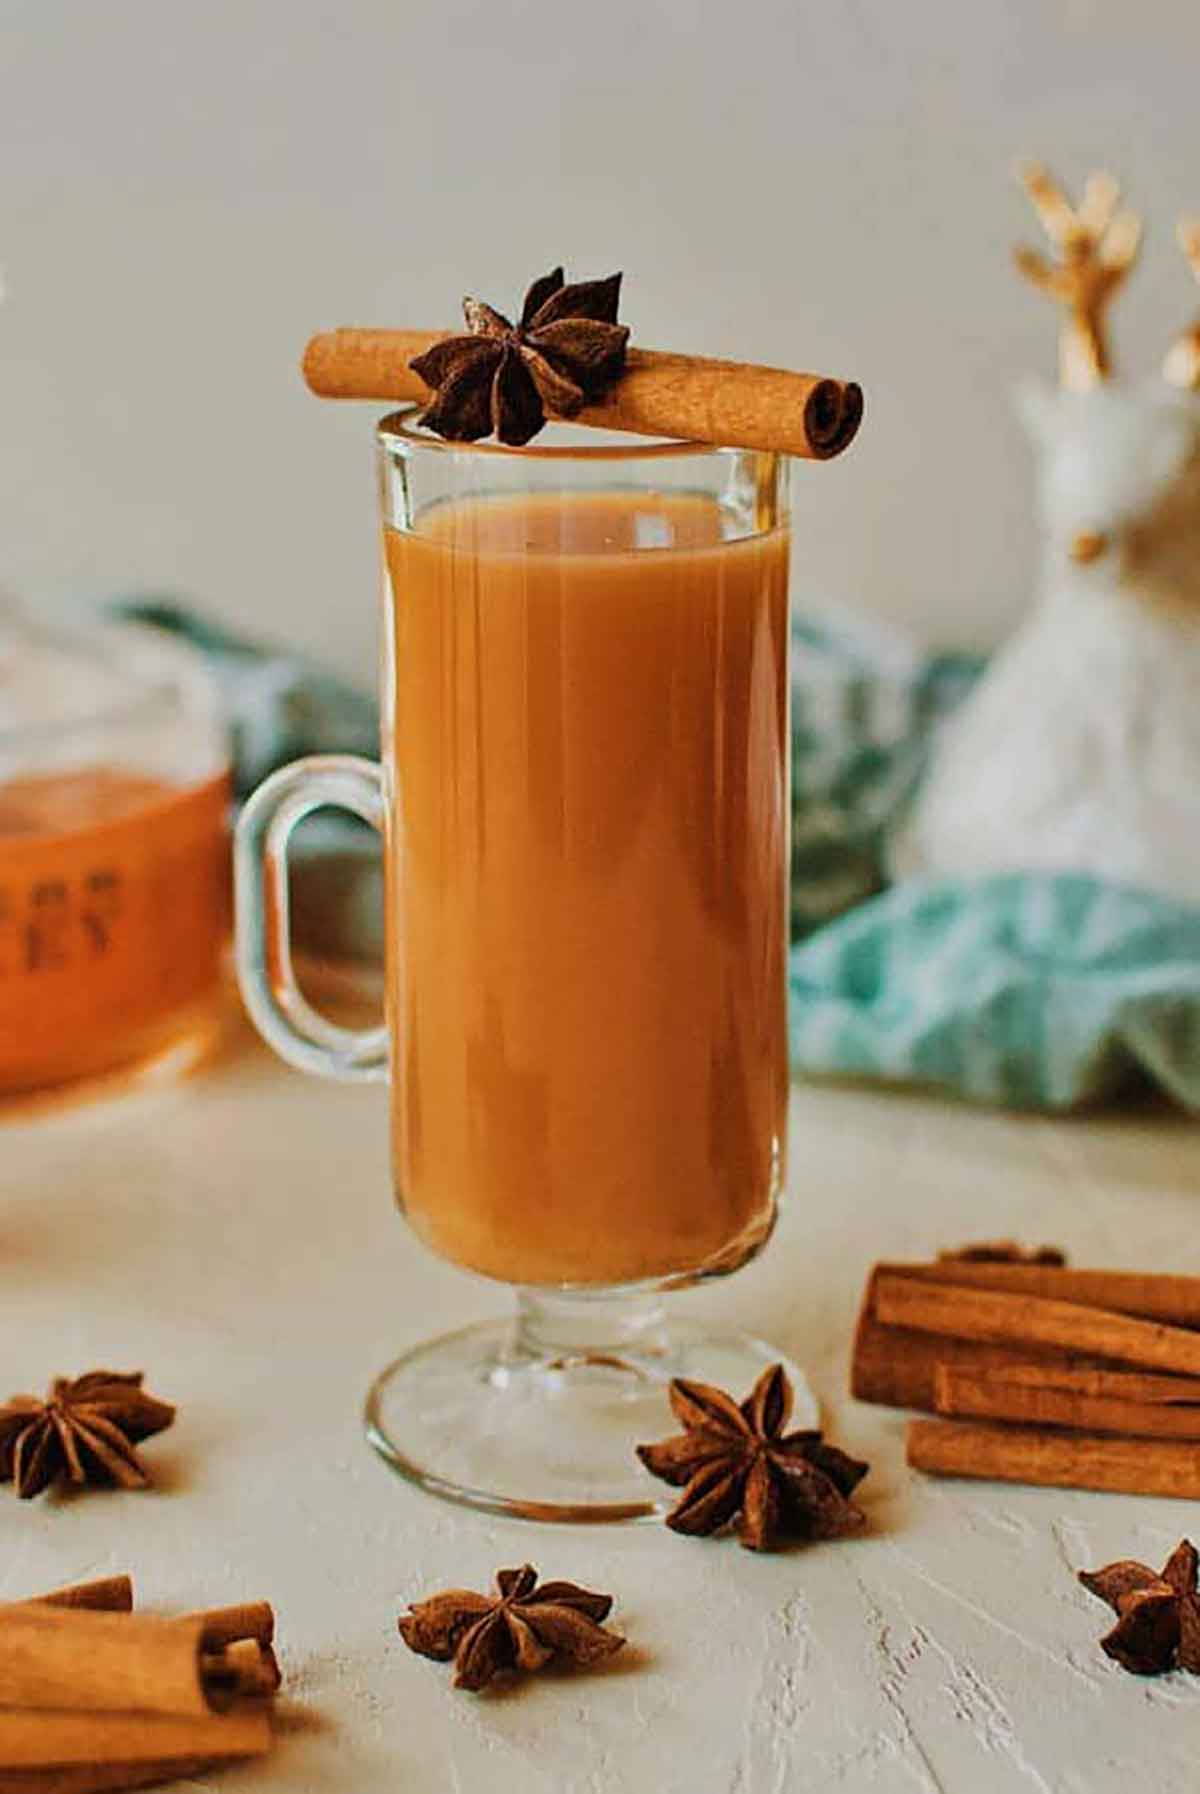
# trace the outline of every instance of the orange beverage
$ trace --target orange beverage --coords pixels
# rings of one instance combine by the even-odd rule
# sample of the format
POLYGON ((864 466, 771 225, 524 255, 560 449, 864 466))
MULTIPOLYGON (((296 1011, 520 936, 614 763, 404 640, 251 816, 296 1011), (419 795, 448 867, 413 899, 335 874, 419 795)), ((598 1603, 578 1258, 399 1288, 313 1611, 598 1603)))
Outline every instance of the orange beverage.
POLYGON ((113 766, 14 777, 0 786, 0 1094, 38 1088, 151 1058, 188 1036, 212 1012, 228 925, 227 779, 224 775, 185 787, 113 766))
POLYGON ((411 1221, 437 1253, 477 1271, 519 1284, 610 1285, 736 1267, 770 1231, 780 1179, 788 1080, 785 1010, 788 700, 786 527, 727 541, 717 501, 703 494, 596 490, 445 501, 424 511, 412 531, 384 531, 393 602, 391 739, 383 746, 390 823, 388 908, 395 1188, 411 1221))

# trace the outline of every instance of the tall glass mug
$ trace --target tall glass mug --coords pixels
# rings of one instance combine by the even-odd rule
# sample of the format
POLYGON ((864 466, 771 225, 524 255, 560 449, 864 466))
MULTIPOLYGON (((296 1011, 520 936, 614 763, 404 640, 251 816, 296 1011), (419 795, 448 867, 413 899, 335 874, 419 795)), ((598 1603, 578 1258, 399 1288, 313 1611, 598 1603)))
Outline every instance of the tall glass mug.
POLYGON ((788 828, 788 462, 774 455, 555 429, 526 449, 446 443, 398 412, 378 428, 385 632, 382 768, 346 756, 307 760, 273 775, 247 804, 237 835, 238 946, 243 996, 262 1034, 293 1065, 334 1078, 389 1078, 395 1197, 421 1239, 445 1260, 517 1288, 517 1316, 421 1344, 382 1374, 367 1400, 370 1439, 401 1470, 427 1487, 480 1506, 542 1518, 622 1518, 659 1511, 665 1491, 637 1465, 632 1444, 663 1432, 663 1381, 680 1374, 744 1390, 778 1353, 753 1339, 664 1322, 663 1291, 738 1269, 759 1251, 772 1230, 783 1174, 788 1086, 786 995, 788 828), (322 1018, 298 991, 288 955, 286 845, 298 821, 323 805, 345 806, 383 830, 387 897, 387 1025, 359 1034, 322 1018))

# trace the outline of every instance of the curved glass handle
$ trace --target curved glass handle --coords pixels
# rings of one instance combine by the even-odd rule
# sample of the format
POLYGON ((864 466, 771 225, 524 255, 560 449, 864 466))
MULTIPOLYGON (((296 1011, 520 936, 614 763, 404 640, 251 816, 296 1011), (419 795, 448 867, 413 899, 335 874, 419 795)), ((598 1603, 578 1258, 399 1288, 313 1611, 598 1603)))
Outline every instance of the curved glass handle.
POLYGON ((385 1025, 361 1031, 344 1028, 327 1019, 309 1004, 297 985, 290 952, 289 845, 294 828, 313 811, 328 806, 350 810, 382 833, 384 812, 380 768, 373 763, 347 754, 306 757, 274 773, 248 798, 237 824, 234 840, 235 908, 235 945, 238 980, 245 1006, 260 1034, 285 1061, 304 1071, 343 1081, 386 1080, 389 1035, 385 1025))

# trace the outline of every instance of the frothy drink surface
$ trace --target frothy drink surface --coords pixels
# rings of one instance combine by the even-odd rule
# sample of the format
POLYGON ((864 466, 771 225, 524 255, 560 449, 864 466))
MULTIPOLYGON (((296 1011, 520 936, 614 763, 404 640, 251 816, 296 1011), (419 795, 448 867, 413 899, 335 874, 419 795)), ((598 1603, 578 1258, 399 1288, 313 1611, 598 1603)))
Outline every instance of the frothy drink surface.
POLYGON ((440 1255, 499 1279, 528 1284, 610 1284, 740 1263, 768 1232, 781 1170, 786 1111, 787 531, 725 542, 718 505, 706 497, 629 491, 468 500, 429 508, 413 532, 384 532, 394 602, 394 720, 383 758, 393 784, 388 919, 394 1060, 392 1141, 395 1188, 415 1228, 440 1255))

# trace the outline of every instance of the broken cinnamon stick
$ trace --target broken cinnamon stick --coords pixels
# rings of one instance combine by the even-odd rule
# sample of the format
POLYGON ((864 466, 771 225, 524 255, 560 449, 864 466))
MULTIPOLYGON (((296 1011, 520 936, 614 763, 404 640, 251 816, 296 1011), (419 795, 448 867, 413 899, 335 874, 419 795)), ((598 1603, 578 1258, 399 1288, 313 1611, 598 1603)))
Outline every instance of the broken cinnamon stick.
MULTIPOLYGON (((769 451, 825 461, 841 453, 856 435, 863 411, 862 391, 856 384, 813 374, 640 348, 629 348, 624 372, 603 398, 580 409, 571 422, 644 435, 769 451)), ((302 372, 311 391, 325 398, 428 401, 431 392, 407 364, 453 332, 343 328, 313 336, 306 348, 302 372)))
POLYGON ((945 1420, 910 1421, 907 1436, 907 1461, 912 1467, 934 1475, 1180 1498, 1200 1498, 1200 1453, 1194 1445, 1171 1441, 1117 1438, 1049 1431, 1033 1427, 992 1425, 984 1422, 945 1420))
POLYGON ((1003 1420, 1146 1438, 1200 1439, 1200 1406, 1087 1393, 1063 1387, 1050 1380, 1007 1380, 1001 1366, 998 1373, 942 1363, 935 1374, 935 1405, 939 1414, 1003 1420))
POLYGON ((229 1702, 235 1685, 211 1654, 203 1620, 101 1612, 32 1603, 0 1609, 0 1706, 98 1712, 125 1711, 205 1717, 229 1702))
POLYGON ((1076 1303, 1026 1294, 922 1281, 883 1273, 875 1282, 874 1311, 880 1322, 941 1335, 1009 1344, 1025 1342, 1187 1375, 1200 1375, 1200 1333, 1076 1303))

